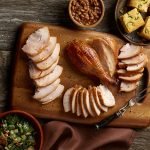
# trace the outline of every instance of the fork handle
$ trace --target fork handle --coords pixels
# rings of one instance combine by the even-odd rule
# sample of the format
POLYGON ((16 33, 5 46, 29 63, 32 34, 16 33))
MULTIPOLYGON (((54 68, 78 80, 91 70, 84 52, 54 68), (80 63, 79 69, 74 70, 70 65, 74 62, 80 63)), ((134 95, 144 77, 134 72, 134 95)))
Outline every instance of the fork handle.
POLYGON ((114 113, 114 114, 106 118, 99 122, 100 123, 95 124, 96 129, 99 129, 104 127, 110 123, 114 120, 118 118, 120 116, 116 113, 114 113))

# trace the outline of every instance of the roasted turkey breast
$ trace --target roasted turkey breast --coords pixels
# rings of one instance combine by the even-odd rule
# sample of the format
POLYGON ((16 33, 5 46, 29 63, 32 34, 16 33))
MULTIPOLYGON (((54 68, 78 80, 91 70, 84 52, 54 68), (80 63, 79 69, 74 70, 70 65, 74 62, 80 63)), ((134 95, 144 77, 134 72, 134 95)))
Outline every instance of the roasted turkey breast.
POLYGON ((60 44, 58 43, 57 43, 54 49, 52 54, 46 59, 38 63, 36 63, 37 68, 41 70, 43 70, 47 69, 52 66, 52 63, 53 65, 55 61, 56 63, 56 61, 59 57, 60 48, 60 44))
POLYGON ((92 46, 97 53, 99 57, 104 69, 107 71, 109 70, 110 75, 113 76, 116 70, 116 67, 117 61, 113 50, 104 39, 99 39, 101 38, 93 40, 92 46))
POLYGON ((63 103, 64 111, 67 112, 71 111, 72 113, 85 118, 89 116, 93 117, 98 116, 102 113, 106 112, 108 111, 108 107, 113 107, 115 104, 115 99, 113 95, 109 89, 106 86, 100 85, 97 87, 93 86, 89 86, 88 89, 84 88, 83 87, 79 85, 75 85, 75 86, 68 89, 65 93, 63 99, 63 103))
POLYGON ((66 48, 67 53, 69 58, 73 65, 74 65, 83 73, 88 75, 92 75, 98 77, 102 83, 107 84, 112 83, 116 83, 114 79, 110 77, 108 73, 104 70, 102 65, 99 59, 98 55, 95 50, 88 45, 82 41, 78 40, 73 40, 75 41, 70 42, 66 48))
POLYGON ((143 74, 144 73, 138 73, 138 74, 127 76, 119 76, 119 79, 122 79, 123 81, 134 82, 135 81, 139 81, 143 74))
POLYGON ((27 40, 25 45, 23 46, 22 50, 27 54, 30 56, 34 56, 41 52, 43 49, 47 47, 49 42, 50 36, 49 30, 48 27, 44 27, 39 29, 38 30, 31 34, 27 40))
POLYGON ((121 62, 128 65, 135 65, 141 63, 143 60, 144 62, 145 56, 145 54, 144 53, 140 53, 140 54, 134 57, 133 57, 126 59, 122 59, 121 62))
POLYGON ((120 85, 120 91, 125 92, 130 92, 136 89, 139 84, 139 81, 135 82, 132 82, 122 81, 120 85))
POLYGON ((65 92, 65 93, 63 97, 63 103, 64 111, 67 112, 71 111, 71 104, 70 104, 72 96, 72 93, 74 89, 74 87, 70 88, 65 92))
POLYGON ((61 66, 57 65, 53 71, 47 75, 41 78, 37 79, 34 80, 35 83, 37 87, 43 87, 49 85, 57 79, 58 79, 61 74, 62 74, 63 68, 61 66))
POLYGON ((84 102, 86 101, 85 96, 85 91, 86 93, 85 88, 83 88, 83 90, 81 92, 81 97, 80 101, 81 111, 83 115, 85 118, 88 117, 88 112, 84 104, 86 104, 84 102))
POLYGON ((56 62, 53 63, 50 67, 45 70, 41 70, 36 67, 34 63, 30 63, 29 68, 29 74, 31 79, 37 79, 43 77, 47 75, 54 70, 58 63, 59 59, 59 56, 57 60, 56 61, 56 62))
POLYGON ((115 99, 113 95, 109 89, 105 86, 103 85, 99 85, 97 88, 99 97, 101 98, 102 102, 103 105, 107 107, 113 107, 115 104, 115 99))
POLYGON ((60 94, 62 94, 64 90, 64 86, 60 84, 59 84, 55 90, 45 97, 39 100, 39 102, 43 103, 41 104, 46 104, 53 101, 54 100, 60 96, 62 95, 60 94))
POLYGON ((60 79, 59 78, 57 79, 51 84, 47 86, 39 88, 37 88, 33 97, 35 99, 41 99, 45 97, 52 92, 57 88, 60 82, 60 79))
POLYGON ((137 55, 141 52, 142 47, 127 43, 127 44, 123 46, 120 50, 120 55, 119 53, 118 59, 125 59, 133 57, 137 55))
POLYGON ((29 57, 33 62, 37 63, 42 61, 49 57, 52 53, 56 45, 57 38, 55 37, 50 37, 50 39, 47 47, 44 49, 38 54, 34 56, 29 57))

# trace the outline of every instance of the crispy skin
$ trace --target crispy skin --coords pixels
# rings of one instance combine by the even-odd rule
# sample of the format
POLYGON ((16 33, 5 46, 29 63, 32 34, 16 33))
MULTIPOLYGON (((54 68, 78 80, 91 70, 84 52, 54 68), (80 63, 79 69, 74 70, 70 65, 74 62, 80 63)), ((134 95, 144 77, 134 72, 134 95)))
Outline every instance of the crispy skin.
POLYGON ((115 83, 115 80, 109 76, 109 74, 104 70, 102 65, 99 59, 98 55, 95 50, 88 45, 82 41, 78 40, 73 40, 73 41, 69 43, 66 49, 67 54, 69 58, 73 65, 75 65, 79 71, 80 70, 83 73, 88 75, 92 75, 98 77, 103 84, 110 83, 115 83))

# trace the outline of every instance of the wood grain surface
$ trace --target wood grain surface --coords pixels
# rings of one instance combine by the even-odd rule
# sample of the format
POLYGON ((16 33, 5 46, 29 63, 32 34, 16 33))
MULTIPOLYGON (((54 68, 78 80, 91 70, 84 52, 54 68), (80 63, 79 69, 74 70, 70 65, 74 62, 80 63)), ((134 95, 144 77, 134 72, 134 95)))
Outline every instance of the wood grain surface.
MULTIPOLYGON (((10 83, 9 81, 10 79, 10 67, 12 63, 11 59, 12 60, 15 50, 14 45, 15 47, 17 32, 18 34, 18 27, 24 22, 30 21, 51 23, 50 24, 62 25, 66 27, 71 26, 69 27, 76 28, 70 20, 67 14, 67 10, 68 0, 0 0, 0 100, 2 101, 0 104, 0 110, 7 103, 8 105, 8 91, 10 83)), ((100 25, 93 29, 91 30, 95 30, 105 32, 110 32, 110 33, 119 35, 119 34, 115 26, 114 17, 114 12, 115 8, 116 0, 104 0, 106 9, 104 18, 100 25)), ((131 150, 149 150, 150 148, 150 126, 149 128, 138 130, 138 135, 130 149, 131 150)))

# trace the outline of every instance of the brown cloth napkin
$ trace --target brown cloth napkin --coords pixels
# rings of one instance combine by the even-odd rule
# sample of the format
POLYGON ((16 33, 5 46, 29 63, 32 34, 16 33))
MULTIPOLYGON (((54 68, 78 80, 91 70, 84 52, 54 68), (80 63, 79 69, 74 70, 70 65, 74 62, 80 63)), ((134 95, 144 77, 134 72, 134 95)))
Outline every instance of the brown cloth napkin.
POLYGON ((98 130, 92 127, 84 125, 80 125, 70 124, 64 122, 56 121, 51 121, 43 126, 44 134, 44 143, 43 150, 127 150, 130 146, 134 138, 136 133, 134 130, 123 128, 105 128, 98 130))

